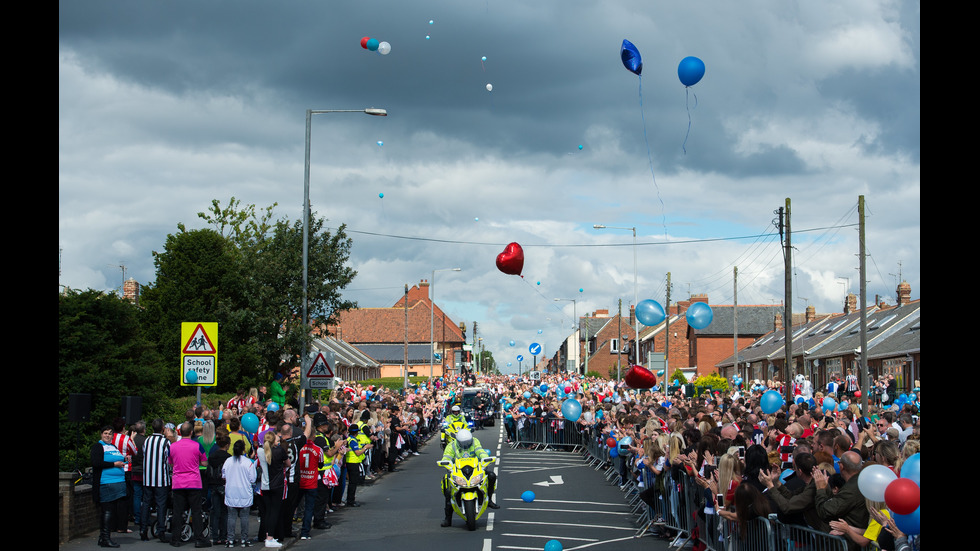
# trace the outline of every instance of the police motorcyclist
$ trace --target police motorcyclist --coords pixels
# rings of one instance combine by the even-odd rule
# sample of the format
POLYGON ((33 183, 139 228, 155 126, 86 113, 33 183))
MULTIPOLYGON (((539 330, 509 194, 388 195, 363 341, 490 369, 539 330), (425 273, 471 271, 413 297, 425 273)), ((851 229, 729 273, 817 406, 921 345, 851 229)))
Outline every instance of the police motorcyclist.
MULTIPOLYGON (((490 456, 468 429, 463 429, 457 432, 455 439, 446 446, 442 460, 455 463, 456 458, 474 458, 482 459, 490 456)), ((451 504, 450 476, 448 472, 443 481, 443 490, 445 501, 445 518, 441 525, 443 527, 451 526, 453 511, 451 504)), ((496 510, 500 507, 493 501, 496 479, 496 474, 488 470, 486 471, 488 483, 487 489, 488 507, 496 510)))
POLYGON ((467 426, 467 421, 464 414, 462 413, 461 408, 457 403, 451 407, 451 413, 447 416, 445 420, 451 427, 454 422, 460 422, 467 426))

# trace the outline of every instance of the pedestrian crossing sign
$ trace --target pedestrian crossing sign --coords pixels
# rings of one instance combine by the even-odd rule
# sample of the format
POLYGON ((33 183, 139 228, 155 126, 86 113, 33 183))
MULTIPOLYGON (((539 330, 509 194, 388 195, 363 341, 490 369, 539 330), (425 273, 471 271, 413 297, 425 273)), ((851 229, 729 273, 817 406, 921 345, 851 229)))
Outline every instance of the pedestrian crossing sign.
POLYGON ((303 388, 314 389, 333 388, 335 373, 334 374, 335 357, 333 353, 329 351, 320 351, 305 374, 303 388))
POLYGON ((218 347, 218 322, 181 322, 181 342, 185 344, 181 348, 180 386, 212 387, 216 385, 216 379, 218 347))

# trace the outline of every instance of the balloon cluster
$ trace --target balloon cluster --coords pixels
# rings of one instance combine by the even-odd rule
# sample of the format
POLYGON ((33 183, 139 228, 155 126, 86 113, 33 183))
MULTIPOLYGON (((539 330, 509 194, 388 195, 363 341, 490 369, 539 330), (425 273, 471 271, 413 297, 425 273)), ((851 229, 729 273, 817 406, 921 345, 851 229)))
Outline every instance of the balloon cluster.
POLYGON ((883 465, 868 465, 858 474, 858 487, 863 496, 872 501, 883 502, 891 511, 898 529, 908 535, 918 535, 920 531, 920 454, 916 453, 904 461, 898 477, 890 468, 883 465))
POLYGON ((370 51, 376 51, 382 55, 386 55, 390 53, 391 49, 391 45, 387 42, 383 41, 379 41, 376 39, 365 36, 360 40, 361 47, 370 51))

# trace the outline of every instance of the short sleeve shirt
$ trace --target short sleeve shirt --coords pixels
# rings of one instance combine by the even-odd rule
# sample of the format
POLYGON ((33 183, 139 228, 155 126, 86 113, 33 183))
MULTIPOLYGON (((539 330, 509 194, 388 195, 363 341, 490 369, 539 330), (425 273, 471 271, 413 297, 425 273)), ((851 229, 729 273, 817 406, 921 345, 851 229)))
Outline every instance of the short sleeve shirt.
POLYGON ((200 462, 207 459, 202 445, 191 438, 183 438, 170 445, 170 452, 169 461, 173 468, 172 483, 172 489, 202 489, 202 484, 200 469, 200 462))

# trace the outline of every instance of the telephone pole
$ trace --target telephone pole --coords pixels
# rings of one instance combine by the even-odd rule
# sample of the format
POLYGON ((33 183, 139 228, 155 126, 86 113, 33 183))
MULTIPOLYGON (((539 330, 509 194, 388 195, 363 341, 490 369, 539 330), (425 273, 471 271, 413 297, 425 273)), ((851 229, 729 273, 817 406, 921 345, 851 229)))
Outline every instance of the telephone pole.
POLYGON ((784 234, 784 312, 783 317, 785 349, 785 378, 784 383, 786 404, 792 403, 793 399, 792 380, 793 376, 792 351, 792 257, 791 234, 791 220, 790 198, 786 198, 785 207, 780 209, 781 234, 784 234))
POLYGON ((862 414, 868 415, 868 398, 871 388, 869 377, 867 361, 867 321, 866 280, 865 227, 864 196, 860 195, 858 201, 859 225, 859 265, 860 287, 860 335, 861 351, 859 357, 859 386, 862 390, 861 404, 862 414))

